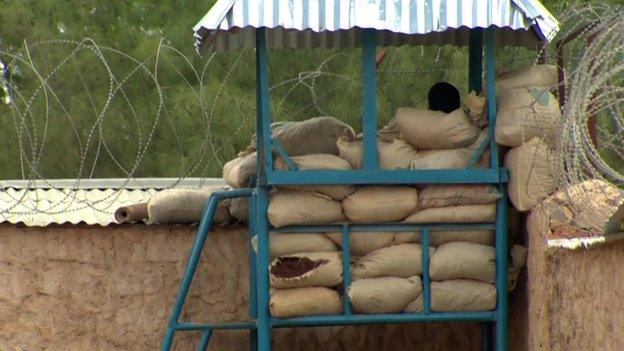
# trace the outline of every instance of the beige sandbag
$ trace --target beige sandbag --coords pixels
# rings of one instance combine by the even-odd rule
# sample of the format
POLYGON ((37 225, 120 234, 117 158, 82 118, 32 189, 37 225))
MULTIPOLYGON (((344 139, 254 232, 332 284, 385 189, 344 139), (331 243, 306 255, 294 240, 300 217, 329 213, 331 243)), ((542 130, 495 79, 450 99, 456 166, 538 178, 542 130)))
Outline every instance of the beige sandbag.
POLYGON ((290 225, 315 224, 324 224, 340 222, 345 220, 340 202, 335 201, 330 198, 323 195, 301 191, 287 190, 276 190, 271 193, 267 214, 270 222, 275 228, 290 225))
POLYGON ((555 191, 556 184, 553 177, 554 173, 553 157, 551 152, 547 145, 539 138, 533 138, 528 142, 510 150, 506 155, 504 165, 509 169, 509 176, 508 191, 510 200, 514 206, 519 211, 524 212, 529 210, 540 201, 555 191))
MULTIPOLYGON (((475 243, 485 245, 494 245, 494 230, 450 230, 448 231, 430 231, 429 235, 430 237, 430 246, 436 247, 445 243, 458 241, 475 243)), ((415 232, 397 232, 395 235, 394 244, 415 243, 421 243, 420 231, 415 232)))
MULTIPOLYGON (((353 255, 362 256, 381 248, 390 246, 393 242, 394 238, 394 232, 368 232, 364 233, 349 233, 350 253, 353 255)), ((329 232, 331 233, 326 233, 327 237, 336 244, 342 247, 342 234, 339 232, 329 232)))
POLYGON ((494 247, 466 242, 451 242, 439 246, 431 258, 430 267, 430 276, 432 280, 439 281, 450 279, 459 279, 463 278, 477 280, 490 283, 493 283, 495 278, 495 251, 494 247))
POLYGON ((414 223, 460 223, 483 222, 490 222, 494 221, 496 212, 496 203, 490 204, 455 206, 423 209, 416 212, 407 217, 403 222, 414 223))
POLYGON ((501 93, 510 89, 533 86, 553 89, 557 87, 558 83, 558 76, 557 67, 552 65, 530 65, 525 67, 502 73, 497 75, 495 83, 496 92, 497 96, 501 93))
POLYGON ((391 142, 396 139, 401 139, 401 135, 400 131, 397 127, 394 119, 395 118, 391 119, 387 125, 382 128, 378 130, 377 135, 379 139, 380 140, 388 142, 391 142))
MULTIPOLYGON (((487 131, 483 130, 480 134, 477 140, 467 147, 452 149, 440 149, 419 151, 413 159, 411 165, 411 169, 441 169, 464 168, 468 167, 474 153, 482 143, 484 143, 487 138, 487 131)), ((480 168, 487 168, 489 158, 484 152, 476 162, 475 167, 480 168)))
MULTIPOLYGON (((384 169, 409 169, 412 160, 417 153, 417 150, 405 141, 399 139, 395 139, 390 141, 378 140, 378 144, 379 168, 384 169)), ((348 161, 354 169, 358 169, 362 168, 362 159, 363 151, 362 140, 349 141, 345 138, 340 138, 337 143, 339 150, 340 157, 348 161)))
POLYGON ((479 134, 479 129, 473 125, 468 117, 462 109, 458 109, 448 114, 440 111, 434 111, 423 109, 418 109, 405 107, 398 109, 394 117, 396 125, 404 139, 419 150, 430 149, 452 149, 466 147, 473 143, 477 138, 479 134))
POLYGON ((251 177, 256 175, 256 171, 257 167, 256 162, 256 153, 252 152, 244 156, 238 157, 226 163, 223 167, 223 172, 222 174, 223 178, 227 184, 234 188, 243 188, 248 186, 251 177))
MULTIPOLYGON (((418 244, 402 244, 379 249, 368 254, 356 260, 352 268, 352 276, 354 280, 384 276, 391 276, 408 278, 409 277, 422 274, 422 247, 418 244)), ((430 248, 430 258, 436 249, 430 248)))
POLYGON ((527 257, 527 252, 526 248, 520 245, 513 245, 511 252, 511 262, 509 262, 508 279, 508 290, 510 291, 514 289, 517 283, 520 271, 525 266, 527 257))
POLYGON ((418 202, 418 208, 421 209, 432 207, 443 207, 465 205, 488 204, 496 201, 501 197, 501 193, 494 186, 486 184, 446 184, 442 185, 430 185, 426 186, 419 191, 418 202))
MULTIPOLYGON (((494 285, 477 281, 465 279, 456 279, 437 282, 431 282, 431 311, 438 312, 467 311, 485 311, 494 309, 496 306, 496 289, 494 285)), ((423 310, 423 296, 421 294, 405 308, 404 312, 419 312, 423 310)))
MULTIPOLYGON (((168 189, 157 193, 148 201, 147 210, 150 221, 155 224, 180 223, 191 223, 200 221, 205 207, 210 197, 213 192, 226 189, 220 188, 207 188, 205 189, 168 189)), ((214 222, 219 223, 228 222, 231 218, 228 209, 228 200, 222 200, 218 202, 216 211, 214 217, 214 222)))
POLYGON ((339 285, 342 281, 342 255, 338 252, 310 252, 308 253, 300 253, 282 256, 277 258, 272 261, 269 267, 270 275, 270 284, 272 288, 282 289, 317 286, 325 286, 329 287, 339 285))
POLYGON ((506 91, 497 97, 497 105, 498 109, 497 118, 495 129, 495 139, 498 144, 514 147, 519 145, 535 137, 543 138, 552 134, 553 129, 557 126, 560 121, 561 115, 558 102, 554 95, 544 88, 529 87, 512 89, 506 91))
POLYGON ((348 289, 348 296, 355 312, 360 313, 392 313, 401 311, 422 292, 421 280, 417 275, 409 278, 387 277, 368 278, 353 281, 348 289))
POLYGON ((241 221, 247 222, 249 214, 249 201, 250 201, 248 197, 241 197, 239 198, 234 198, 230 199, 228 206, 231 216, 241 221))
MULTIPOLYGON (((281 256, 304 252, 334 252, 338 250, 336 244, 322 233, 291 233, 271 232, 269 239, 269 254, 271 259, 281 256)), ((252 246, 257 253, 257 236, 254 236, 251 241, 252 246)))
POLYGON ((464 99, 466 107, 468 108, 468 114, 473 123, 478 127, 482 129, 488 125, 487 105, 487 101, 485 97, 477 95, 475 91, 471 91, 465 99, 464 99))
POLYGON ((319 315, 338 314, 343 312, 342 300, 336 291, 325 287, 307 287, 282 290, 272 290, 269 305, 270 312, 273 317, 280 318, 288 318, 312 315, 319 315))
MULTIPOLYGON (((272 137, 276 140, 280 142, 286 152, 290 156, 296 156, 312 154, 329 154, 338 155, 338 149, 336 143, 340 137, 345 137, 350 140, 355 139, 355 132, 349 125, 333 117, 317 117, 302 121, 278 122, 272 124, 272 137)), ((255 150, 256 143, 254 134, 251 144, 243 154, 255 150)))
MULTIPOLYGON (((351 170, 349 162, 335 155, 327 154, 309 154, 311 155, 296 156, 290 157, 299 170, 327 169, 338 170, 351 170)), ((355 191, 355 187, 351 185, 280 185, 279 188, 306 191, 311 192, 315 192, 326 195, 336 200, 341 200, 355 191)), ((274 164, 275 170, 289 170, 286 162, 280 157, 276 157, 274 164)))
POLYGON ((346 216, 350 221, 359 223, 382 222, 401 221, 415 209, 417 204, 417 192, 415 188, 406 186, 366 186, 360 188, 341 202, 346 216))

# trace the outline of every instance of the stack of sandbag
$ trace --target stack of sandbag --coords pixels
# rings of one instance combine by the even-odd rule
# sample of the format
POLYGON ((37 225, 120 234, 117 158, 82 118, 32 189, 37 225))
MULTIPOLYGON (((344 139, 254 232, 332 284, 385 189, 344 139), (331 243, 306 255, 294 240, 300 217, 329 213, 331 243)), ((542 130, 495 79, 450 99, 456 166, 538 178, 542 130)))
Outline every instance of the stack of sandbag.
MULTIPOLYGON (((462 311, 478 311, 491 310, 496 307, 495 266, 495 247, 467 242, 450 242, 439 246, 433 253, 430 263, 430 274, 431 284, 430 288, 431 310, 435 312, 462 311)), ((519 272, 526 262, 526 248, 517 245, 512 248, 508 274, 509 274, 509 290, 514 289, 519 272)), ((419 312, 423 310, 423 296, 419 295, 405 308, 405 312, 419 312)))
POLYGON ((561 114, 558 102, 550 90, 557 86, 557 68, 549 65, 533 65, 505 73, 498 76, 496 81, 497 119, 495 130, 495 139, 498 144, 512 147, 505 158, 505 165, 509 170, 509 197, 514 206, 521 212, 528 211, 539 202, 555 191, 554 171, 552 151, 551 147, 555 141, 561 114))
POLYGON ((269 239, 269 251, 272 260, 269 267, 271 292, 269 305, 272 316, 279 318, 286 318, 309 315, 337 314, 342 312, 342 299, 335 288, 342 283, 342 256, 333 242, 322 233, 271 233, 269 239))
MULTIPOLYGON (((335 169, 340 170, 351 169, 349 163, 337 156, 339 152, 337 144, 338 139, 343 138, 348 141, 353 140, 355 136, 353 129, 346 124, 332 117, 317 117, 298 122, 279 122, 272 125, 272 138, 280 143, 284 150, 292 159, 298 169, 335 169)), ((241 188, 249 186, 257 171, 257 153, 255 149, 255 134, 250 146, 236 158, 226 163, 223 168, 223 177, 227 184, 234 188, 241 188)), ((345 197, 351 192, 352 188, 348 186, 308 186, 304 187, 286 186, 281 188, 322 194, 340 200, 345 197)), ((248 214, 248 198, 231 201, 230 211, 234 217, 243 220, 247 220, 248 214)), ((286 163, 274 153, 275 159, 274 168, 280 170, 288 169, 286 163)))
MULTIPOLYGON (((212 193, 216 191, 225 190, 225 188, 209 187, 210 188, 190 189, 168 189, 159 192, 150 199, 147 204, 147 211, 149 222, 156 224, 191 223, 200 221, 205 207, 212 193)), ((227 200, 223 200, 218 203, 214 217, 214 222, 219 223, 228 222, 231 218, 227 200)))

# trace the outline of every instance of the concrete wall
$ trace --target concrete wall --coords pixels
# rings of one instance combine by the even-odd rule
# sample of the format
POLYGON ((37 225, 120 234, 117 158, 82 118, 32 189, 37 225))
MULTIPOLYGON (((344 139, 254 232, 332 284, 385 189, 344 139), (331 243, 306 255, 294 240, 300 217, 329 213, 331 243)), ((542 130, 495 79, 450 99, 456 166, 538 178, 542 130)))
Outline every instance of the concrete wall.
MULTIPOLYGON (((160 342, 196 228, 188 226, 160 226, 128 225, 103 227, 66 225, 43 228, 29 228, 5 224, 0 226, 0 350, 156 350, 160 342)), ((478 323, 437 323, 429 324, 287 329, 276 330, 273 334, 273 350, 480 350, 480 329, 478 323)), ((201 321, 215 320, 226 321, 245 319, 247 311, 246 303, 248 290, 246 232, 243 227, 223 227, 211 233, 183 315, 184 320, 201 321)), ((247 350, 248 331, 215 332, 210 350, 247 350)), ((178 333, 175 350, 194 350, 199 334, 178 333)))

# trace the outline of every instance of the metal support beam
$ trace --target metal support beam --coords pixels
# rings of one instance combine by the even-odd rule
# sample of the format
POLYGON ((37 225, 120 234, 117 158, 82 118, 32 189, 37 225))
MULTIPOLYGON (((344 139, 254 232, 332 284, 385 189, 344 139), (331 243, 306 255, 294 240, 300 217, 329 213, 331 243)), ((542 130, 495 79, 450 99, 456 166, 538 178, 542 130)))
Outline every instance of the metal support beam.
POLYGON ((487 91, 488 121, 489 123, 488 128, 488 132, 490 140, 490 148, 491 156, 490 163, 490 168, 495 169, 499 169, 499 154, 498 146, 495 141, 494 133, 495 127, 497 110, 496 101, 495 81, 494 32, 493 28, 488 28, 486 34, 486 63, 487 85, 487 91))
POLYGON ((470 30, 469 47, 469 91, 474 91, 478 94, 482 91, 483 73, 483 30, 480 28, 475 28, 470 30))
POLYGON ((377 139, 377 110, 376 87, 376 55, 375 51, 376 39, 376 31, 371 29, 362 29, 362 66, 363 88, 363 119, 362 123, 363 129, 363 170, 377 170, 378 166, 377 139))

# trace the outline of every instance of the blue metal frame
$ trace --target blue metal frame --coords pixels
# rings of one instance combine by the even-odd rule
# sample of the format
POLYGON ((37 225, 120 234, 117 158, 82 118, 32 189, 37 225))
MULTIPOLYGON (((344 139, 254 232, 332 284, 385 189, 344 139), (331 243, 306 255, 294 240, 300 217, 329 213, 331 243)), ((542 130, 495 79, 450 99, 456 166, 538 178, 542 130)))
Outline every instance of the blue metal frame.
POLYGON ((505 169, 499 167, 498 148, 493 136, 496 118, 493 29, 473 29, 470 34, 470 88, 480 92, 482 83, 482 50, 484 33, 489 116, 489 139, 478 149, 483 150, 489 143, 491 152, 490 169, 416 170, 379 170, 378 163, 376 130, 377 122, 375 51, 375 31, 362 29, 363 109, 363 169, 347 171, 325 170, 296 171, 296 167, 281 146, 271 139, 266 39, 265 28, 256 29, 257 109, 256 123, 258 156, 257 167, 257 183, 255 188, 214 193, 206 207, 180 288, 162 346, 162 350, 169 350, 175 330, 202 330, 199 351, 206 348, 213 330, 226 329, 250 329, 250 350, 270 351, 270 333, 273 327, 291 327, 381 323, 401 323, 443 321, 480 321, 482 325, 483 350, 490 350, 494 344, 497 351, 507 351, 508 334, 507 277, 507 236, 506 219, 507 199, 506 188, 507 174, 505 169), (269 225, 267 214, 270 186, 282 184, 416 184, 422 183, 485 183, 497 185, 503 196, 498 202, 495 221, 491 223, 413 224, 407 223, 355 224, 348 223, 324 225, 287 227, 273 230, 285 232, 319 232, 340 231, 342 238, 344 312, 338 315, 310 316, 284 319, 272 318, 269 313, 269 225), (225 323, 187 323, 178 320, 218 202, 222 198, 251 196, 249 218, 250 234, 257 236, 257 253, 249 246, 249 272, 250 292, 248 321, 225 323), (352 313, 347 291, 351 281, 349 235, 363 235, 367 232, 382 231, 409 231, 420 230, 422 246, 423 288, 423 312, 412 313, 360 315, 352 313), (453 229, 495 229, 497 306, 494 311, 456 312, 432 312, 429 270, 430 231, 453 229), (286 160, 289 171, 273 170, 272 148, 286 160), (492 338, 492 328, 496 332, 492 338))

